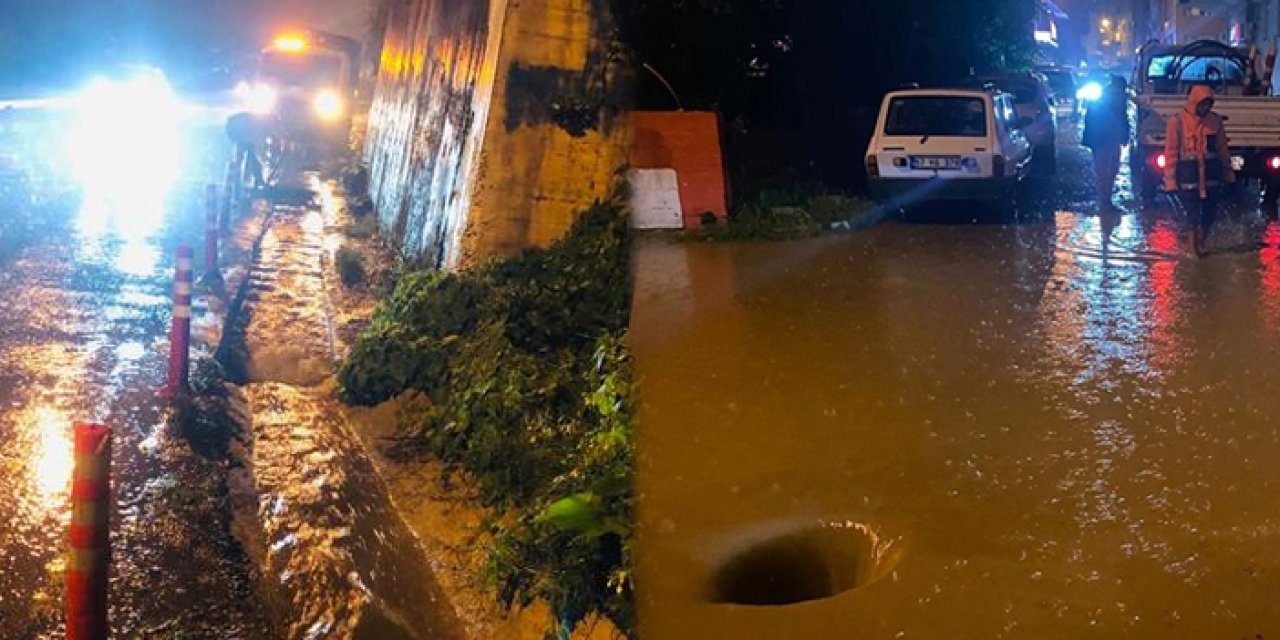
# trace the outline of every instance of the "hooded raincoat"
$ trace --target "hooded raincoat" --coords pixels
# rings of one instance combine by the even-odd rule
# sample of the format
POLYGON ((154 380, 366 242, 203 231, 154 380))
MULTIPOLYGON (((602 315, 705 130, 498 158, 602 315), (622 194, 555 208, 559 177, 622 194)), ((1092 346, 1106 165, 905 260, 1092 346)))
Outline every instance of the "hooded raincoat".
POLYGON ((1201 199, 1208 198, 1209 190, 1235 181, 1224 123, 1220 116, 1212 112, 1202 117, 1196 113, 1196 106, 1207 99, 1213 99, 1214 93, 1209 87, 1197 85, 1191 91, 1184 109, 1167 120, 1165 155, 1164 183, 1167 191, 1197 191, 1201 199))

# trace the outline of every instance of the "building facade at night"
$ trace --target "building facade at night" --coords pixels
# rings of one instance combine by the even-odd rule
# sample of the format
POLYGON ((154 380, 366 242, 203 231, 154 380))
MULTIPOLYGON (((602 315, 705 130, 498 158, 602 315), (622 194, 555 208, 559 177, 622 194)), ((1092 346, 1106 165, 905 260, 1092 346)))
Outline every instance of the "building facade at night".
POLYGON ((1280 35, 1280 0, 1136 0, 1133 12, 1138 33, 1146 32, 1147 39, 1154 38, 1166 42, 1188 42, 1203 38, 1219 40, 1245 45, 1253 43, 1264 48, 1280 35))
POLYGON ((1242 46, 1255 45, 1265 51, 1280 37, 1280 0, 1096 0, 1092 2, 1086 0, 1062 1, 1061 5, 1083 26, 1083 40, 1090 65, 1108 68, 1121 68, 1129 64, 1136 51, 1145 43, 1153 40, 1165 43, 1187 43, 1202 39, 1216 40, 1242 46))

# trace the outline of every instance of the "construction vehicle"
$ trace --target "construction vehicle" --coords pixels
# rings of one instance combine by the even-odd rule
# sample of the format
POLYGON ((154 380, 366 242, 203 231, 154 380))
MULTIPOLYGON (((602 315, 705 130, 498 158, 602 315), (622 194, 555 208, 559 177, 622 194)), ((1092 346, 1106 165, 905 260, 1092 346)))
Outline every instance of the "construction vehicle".
POLYGON ((244 179, 260 174, 269 182, 278 177, 280 164, 286 156, 300 157, 305 165, 329 157, 347 145, 356 93, 360 44, 350 38, 318 32, 301 32, 280 35, 260 51, 252 64, 252 75, 235 88, 241 111, 232 117, 240 130, 252 130, 256 138, 251 145, 257 149, 257 158, 238 158, 243 164, 239 173, 244 179), (257 124, 252 127, 241 126, 249 117, 257 124), (255 161, 262 168, 251 167, 255 161))
POLYGON ((1273 205, 1280 196, 1280 97, 1265 95, 1271 70, 1263 68, 1254 52, 1211 40, 1202 40, 1184 45, 1149 44, 1140 49, 1131 85, 1135 95, 1137 124, 1130 159, 1134 188, 1141 197, 1148 200, 1160 191, 1163 172, 1169 161, 1164 155, 1167 119, 1176 116, 1185 106, 1189 90, 1196 85, 1208 85, 1216 94, 1214 110, 1226 120, 1233 166, 1241 182, 1256 181, 1263 186, 1264 200, 1273 205))

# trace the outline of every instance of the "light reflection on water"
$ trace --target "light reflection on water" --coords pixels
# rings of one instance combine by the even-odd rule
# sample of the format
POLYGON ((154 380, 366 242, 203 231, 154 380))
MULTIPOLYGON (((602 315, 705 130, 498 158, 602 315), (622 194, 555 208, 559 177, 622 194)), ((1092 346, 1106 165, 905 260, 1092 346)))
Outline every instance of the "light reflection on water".
POLYGON ((124 363, 132 363, 142 358, 146 353, 145 345, 139 342, 126 342, 117 347, 115 353, 118 360, 124 363))
POLYGON ((34 452, 33 479, 46 510, 52 511, 62 508, 66 500, 74 462, 70 433, 71 423, 69 416, 61 410, 47 406, 40 406, 29 412, 27 427, 37 436, 36 447, 34 452))
POLYGON ((161 258, 159 248, 156 244, 133 237, 129 237, 119 252, 115 264, 116 268, 124 274, 139 277, 151 275, 155 270, 161 258))
MULTIPOLYGON (((319 223, 325 227, 332 227, 337 224, 338 216, 341 205, 336 193, 334 183, 320 180, 318 176, 312 176, 310 180, 310 187, 316 194, 320 206, 319 213, 319 223)), ((341 245, 342 235, 334 233, 325 235, 322 249, 328 260, 334 260, 337 250, 341 245)), ((304 221, 304 225, 310 225, 312 221, 304 221)))
POLYGON ((1176 275, 1179 263, 1180 244, 1175 224, 1167 219, 1142 222, 1130 215, 1112 219, 1059 212, 1054 220, 1058 230, 1057 254, 1039 318, 1055 352, 1063 358, 1064 370, 1075 370, 1077 383, 1107 379, 1126 373, 1141 377, 1162 375, 1180 362, 1180 351, 1170 338, 1170 331, 1180 320, 1182 294, 1176 275))
POLYGON ((0 360, 13 370, 28 376, 41 372, 45 378, 26 388, 30 393, 21 404, 13 408, 8 419, 12 421, 12 431, 6 431, 6 441, 0 444, 0 479, 17 478, 19 506, 10 523, 22 531, 35 533, 49 517, 62 521, 68 516, 67 498, 74 461, 72 438, 73 422, 85 417, 76 411, 82 410, 82 394, 74 391, 76 383, 83 375, 83 353, 54 344, 18 347, 0 354, 0 360))
POLYGON ((1273 336, 1280 332, 1280 223, 1273 222, 1267 226, 1263 240, 1264 246, 1258 255, 1261 269, 1260 290, 1263 303, 1259 308, 1261 324, 1266 335, 1273 336))

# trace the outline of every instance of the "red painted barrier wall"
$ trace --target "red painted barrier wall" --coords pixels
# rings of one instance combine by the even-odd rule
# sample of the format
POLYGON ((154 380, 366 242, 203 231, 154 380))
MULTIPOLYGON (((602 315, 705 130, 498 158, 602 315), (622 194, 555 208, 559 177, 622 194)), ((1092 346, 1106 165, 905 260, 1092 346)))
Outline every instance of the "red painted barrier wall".
POLYGON ((631 166, 636 169, 674 169, 678 175, 681 202, 686 228, 699 228, 702 213, 710 212, 722 220, 727 218, 727 183, 720 139, 719 120, 717 114, 710 112, 635 112, 633 116, 634 140, 631 157, 631 166))

